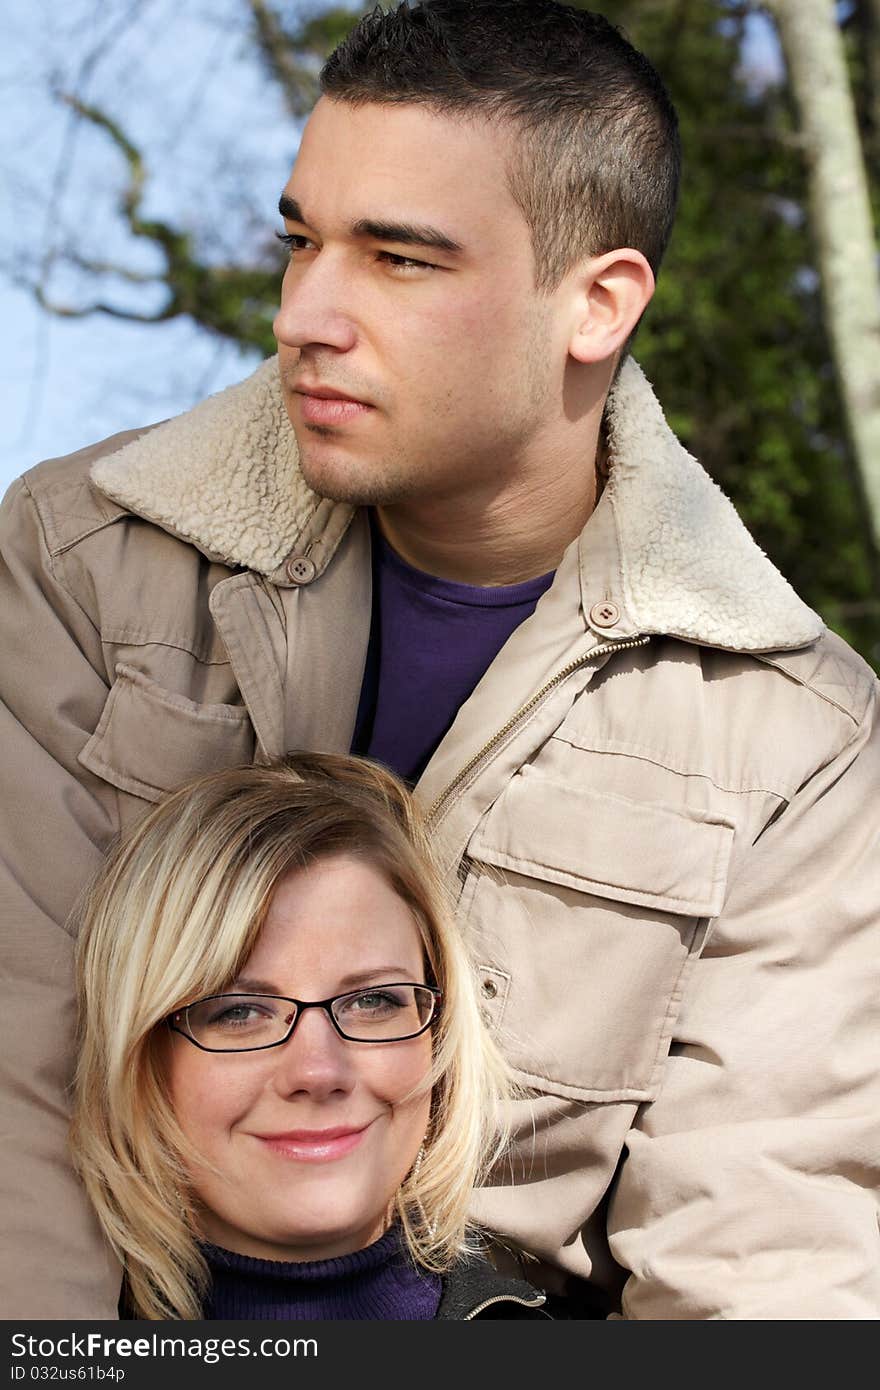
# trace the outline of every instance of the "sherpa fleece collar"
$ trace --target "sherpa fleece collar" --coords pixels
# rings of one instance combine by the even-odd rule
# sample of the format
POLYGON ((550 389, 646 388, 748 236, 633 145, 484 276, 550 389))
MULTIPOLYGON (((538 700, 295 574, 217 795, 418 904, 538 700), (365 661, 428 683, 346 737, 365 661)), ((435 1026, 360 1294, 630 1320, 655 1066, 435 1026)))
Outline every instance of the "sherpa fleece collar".
MULTIPOLYGON (((620 572, 628 616, 640 632, 664 634, 731 650, 756 651, 799 647, 813 641, 823 629, 820 619, 802 602, 749 535, 728 499, 673 434, 641 369, 628 358, 608 402, 610 477, 600 506, 613 508, 620 550, 620 572)), ((328 507, 306 484, 299 469, 296 442, 281 395, 277 358, 264 362, 252 376, 149 432, 94 465, 91 478, 103 492, 125 508, 156 523, 215 558, 271 576, 294 550, 307 528, 314 543, 316 522, 324 519, 338 542, 352 511, 342 503, 328 507)), ((318 546, 326 564, 334 547, 318 546)))

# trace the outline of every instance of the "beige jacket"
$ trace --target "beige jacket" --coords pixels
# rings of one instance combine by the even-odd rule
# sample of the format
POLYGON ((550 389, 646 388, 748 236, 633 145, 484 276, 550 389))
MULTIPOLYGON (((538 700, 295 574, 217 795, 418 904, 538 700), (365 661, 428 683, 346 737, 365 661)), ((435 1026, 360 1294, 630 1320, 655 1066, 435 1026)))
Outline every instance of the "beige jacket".
MULTIPOLYGON (((640 370, 628 361, 609 406, 612 476, 596 510, 532 617, 513 634, 440 744, 419 785, 479 971, 486 1013, 525 1087, 513 1158, 477 1201, 480 1216, 554 1269, 589 1279, 626 1318, 874 1318, 880 1315, 880 1248, 877 1223, 880 900, 878 684, 863 663, 806 608, 751 540, 727 500, 672 435, 640 370)), ((364 515, 310 494, 301 477, 272 361, 244 383, 142 436, 126 436, 32 471, 7 495, 2 521, 3 871, 2 1211, 5 1317, 112 1317, 119 1279, 65 1161, 65 1089, 72 1059, 71 949, 64 918, 116 830, 192 773, 302 747, 348 750, 370 629, 369 531, 364 515)))

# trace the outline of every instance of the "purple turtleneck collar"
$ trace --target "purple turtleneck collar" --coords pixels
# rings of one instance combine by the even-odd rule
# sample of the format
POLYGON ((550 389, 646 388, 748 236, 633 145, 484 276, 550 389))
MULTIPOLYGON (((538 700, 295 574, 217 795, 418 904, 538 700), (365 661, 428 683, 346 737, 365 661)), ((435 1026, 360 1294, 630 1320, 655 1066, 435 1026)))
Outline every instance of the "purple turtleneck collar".
POLYGON ((435 1317, 441 1296, 441 1278, 415 1266, 403 1242, 400 1227, 395 1225, 370 1247, 341 1257, 304 1263, 272 1261, 242 1255, 207 1244, 202 1247, 213 1281, 205 1301, 203 1317, 212 1320, 430 1320, 435 1317))

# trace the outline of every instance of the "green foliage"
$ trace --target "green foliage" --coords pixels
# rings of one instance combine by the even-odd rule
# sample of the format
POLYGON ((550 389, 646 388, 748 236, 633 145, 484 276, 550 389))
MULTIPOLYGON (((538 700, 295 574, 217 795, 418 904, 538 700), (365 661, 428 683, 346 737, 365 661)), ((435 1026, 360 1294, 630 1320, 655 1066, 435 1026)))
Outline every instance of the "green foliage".
POLYGON ((293 37, 294 45, 300 50, 318 57, 323 60, 343 41, 365 9, 354 11, 348 8, 332 7, 304 21, 293 37))

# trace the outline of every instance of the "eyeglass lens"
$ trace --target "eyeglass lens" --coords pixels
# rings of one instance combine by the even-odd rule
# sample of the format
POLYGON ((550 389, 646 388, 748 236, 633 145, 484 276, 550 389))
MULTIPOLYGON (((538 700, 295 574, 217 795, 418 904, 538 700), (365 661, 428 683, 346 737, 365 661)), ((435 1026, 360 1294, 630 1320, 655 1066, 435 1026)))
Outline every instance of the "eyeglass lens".
MULTIPOLYGON (((283 1040, 289 1033, 297 1013, 296 1005, 289 1000, 263 995, 230 994, 202 1000, 186 1009, 189 1032, 198 1043, 209 1050, 236 1051, 270 1046, 283 1040)), ((332 1001, 330 1009, 338 1028, 349 1039, 366 1041, 392 1041, 404 1039, 423 1030, 433 1015, 436 997, 429 988, 406 984, 375 986, 340 996, 332 1001)))

